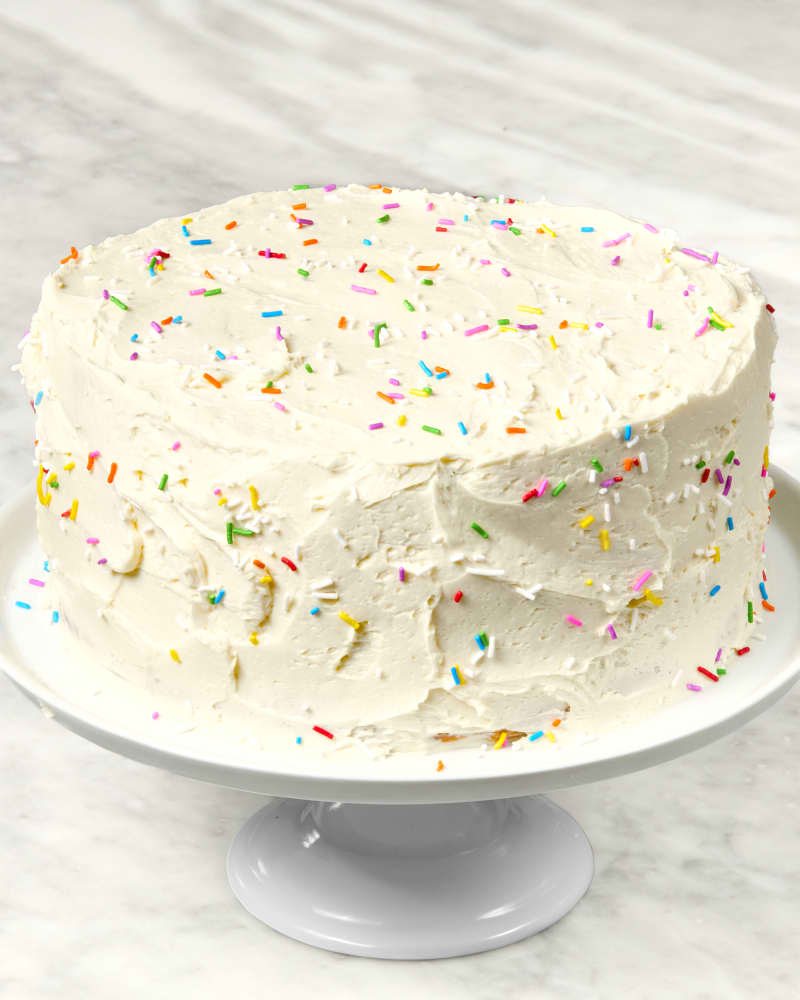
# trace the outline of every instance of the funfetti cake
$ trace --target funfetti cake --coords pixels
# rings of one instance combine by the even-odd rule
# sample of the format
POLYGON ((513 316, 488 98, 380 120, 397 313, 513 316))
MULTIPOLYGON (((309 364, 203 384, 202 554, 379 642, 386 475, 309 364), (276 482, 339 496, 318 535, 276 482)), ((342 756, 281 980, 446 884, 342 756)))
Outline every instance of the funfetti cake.
POLYGON ((769 495, 770 368, 776 336, 769 306, 748 272, 720 256, 683 247, 672 232, 606 211, 375 186, 299 187, 247 196, 73 252, 44 283, 42 301, 24 344, 22 370, 36 409, 39 531, 62 624, 114 672, 151 691, 154 709, 185 698, 207 720, 239 712, 263 745, 363 746, 373 752, 441 747, 437 740, 471 737, 502 747, 522 735, 598 732, 714 687, 732 653, 768 611, 759 589, 769 495))

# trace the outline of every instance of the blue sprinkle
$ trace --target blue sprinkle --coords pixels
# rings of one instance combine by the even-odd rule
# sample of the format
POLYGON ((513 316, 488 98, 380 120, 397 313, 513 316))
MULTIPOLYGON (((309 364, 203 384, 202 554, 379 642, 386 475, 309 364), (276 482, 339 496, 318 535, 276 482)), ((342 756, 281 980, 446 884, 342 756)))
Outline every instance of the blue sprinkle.
POLYGON ((419 365, 425 374, 429 376, 433 376, 433 372, 427 365, 424 361, 420 360, 419 365))
POLYGON ((296 736, 296 744, 298 744, 298 745, 302 743, 302 737, 298 736, 297 738, 296 736))
POLYGON ((469 217, 468 216, 467 214, 464 214, 463 219, 464 222, 467 222, 469 217))
POLYGON ((458 672, 455 667, 451 668, 451 672, 455 685, 459 686, 461 683, 458 672))
POLYGON ((43 397, 43 390, 39 390, 35 399, 34 404, 36 406, 38 406, 41 401, 43 397))
POLYGON ((187 237, 189 236, 189 231, 186 225, 182 225, 181 230, 182 228, 182 234, 187 237))
POLYGON ((726 520, 727 525, 729 530, 733 531, 734 527, 734 523, 733 520, 731 516, 728 516, 726 520))
POLYGON ((441 379, 447 377, 448 373, 446 372, 440 372, 435 375, 436 380, 437 379, 441 379))
POLYGON ((631 425, 626 425, 624 429, 624 440, 629 441, 631 438, 631 425))
POLYGON ((320 608, 317 606, 310 610, 310 614, 312 615, 316 615, 320 613, 320 608))
POLYGON ((59 621, 59 612, 57 611, 53 611, 52 614, 52 622, 54 623, 58 623, 59 621))
POLYGON ((131 342, 135 342, 137 341, 139 336, 138 333, 134 333, 130 338, 131 342))
POLYGON ((283 310, 274 310, 270 311, 265 311, 261 313, 261 316, 265 318, 276 317, 283 315, 283 310))
POLYGON ((487 647, 481 636, 478 634, 474 636, 477 645, 478 645, 479 649, 483 650, 487 647))
POLYGON ((721 586, 719 585, 715 585, 710 591, 710 596, 714 596, 721 588, 721 586))
POLYGON ((224 361, 226 357, 224 353, 219 350, 216 350, 215 353, 218 358, 224 361))
POLYGON ((180 323, 181 323, 183 318, 182 315, 178 315, 173 318, 173 324, 180 323))
POLYGON ((529 741, 533 741, 543 736, 543 732, 544 731, 540 730, 529 736, 529 741))
POLYGON ((372 241, 366 238, 365 237, 362 241, 363 244, 367 246, 371 246, 372 245, 372 241))
POLYGON ((489 383, 492 381, 491 376, 488 372, 484 374, 484 381, 485 383, 489 383))
POLYGON ((594 227, 586 226, 585 227, 581 227, 581 232, 593 232, 595 231, 594 227))
POLYGON ((49 560, 45 560, 43 564, 43 568, 45 572, 50 572, 49 567, 49 560))
POLYGON ((493 219, 492 221, 491 219, 491 224, 499 223, 502 224, 506 224, 506 219, 493 219))
POLYGON ((23 609, 30 610, 31 606, 29 603, 17 600, 15 603, 17 607, 19 607, 23 609))
POLYGON ((768 601, 768 596, 764 582, 759 583, 759 588, 763 599, 768 601))
POLYGON ((215 605, 220 603, 225 594, 225 589, 221 589, 215 596, 213 602, 215 605))
POLYGON ((212 243, 212 239, 195 239, 190 241, 190 245, 196 246, 199 245, 207 245, 212 243))
POLYGON ((461 421, 459 421, 458 424, 459 429, 463 436, 467 434, 467 430, 465 424, 461 421))

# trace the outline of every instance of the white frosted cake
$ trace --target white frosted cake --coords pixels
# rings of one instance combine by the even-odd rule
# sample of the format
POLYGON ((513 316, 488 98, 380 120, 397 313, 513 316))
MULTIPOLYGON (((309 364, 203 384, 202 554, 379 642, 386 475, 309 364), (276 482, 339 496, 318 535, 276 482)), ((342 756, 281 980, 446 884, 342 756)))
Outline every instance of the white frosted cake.
POLYGON ((23 346, 22 374, 37 411, 38 531, 49 563, 52 605, 87 653, 149 695, 155 715, 178 700, 207 722, 238 715, 247 734, 265 745, 362 746, 373 753, 436 748, 453 739, 505 747, 523 736, 560 738, 571 727, 599 733, 684 698, 709 697, 770 607, 762 570, 769 495, 770 369, 775 341, 771 310, 749 272, 721 256, 681 246, 673 232, 602 210, 365 186, 300 187, 290 191, 249 195, 73 252, 44 283, 42 301, 23 346))

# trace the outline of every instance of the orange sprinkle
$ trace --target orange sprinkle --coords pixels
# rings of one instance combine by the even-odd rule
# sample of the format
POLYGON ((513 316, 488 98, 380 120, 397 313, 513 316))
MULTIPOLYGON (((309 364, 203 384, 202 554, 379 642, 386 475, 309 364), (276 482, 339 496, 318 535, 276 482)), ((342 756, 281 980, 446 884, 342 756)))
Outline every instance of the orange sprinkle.
POLYGON ((222 388, 222 382, 208 373, 204 373, 203 377, 210 383, 217 388, 222 388))
POLYGON ((481 389, 485 389, 487 390, 493 388, 495 384, 491 381, 487 383, 477 383, 475 388, 481 389))
POLYGON ((769 494, 769 499, 772 499, 776 493, 776 489, 772 489, 769 494))
POLYGON ((231 230, 237 226, 237 224, 236 220, 233 220, 228 223, 223 227, 227 230, 231 230))
POLYGON ((382 185, 383 184, 377 183, 379 184, 373 184, 369 185, 369 189, 376 190, 377 190, 381 189, 382 185))
POLYGON ((338 322, 338 329, 345 329, 347 326, 347 320, 345 316, 341 316, 338 322))
POLYGON ((307 204, 306 202, 303 202, 292 205, 292 209, 295 210, 307 209, 307 204))
POLYGON ((313 245, 318 243, 318 240, 315 238, 310 239, 304 240, 302 245, 305 246, 313 245))
POLYGON ((86 467, 90 472, 93 468, 94 462, 96 456, 93 454, 89 454, 86 467))
POLYGON ((435 369, 434 369, 436 373, 445 373, 449 376, 451 374, 450 370, 440 366, 435 366, 435 369))
POLYGON ((766 600, 762 600, 762 606, 767 610, 771 612, 774 612, 775 610, 774 606, 766 600))
POLYGON ((72 259, 78 259, 78 251, 73 245, 70 249, 70 253, 64 258, 59 261, 62 265, 72 259))
POLYGON ((376 391, 376 395, 389 403, 393 405, 397 402, 395 399, 380 391, 376 391))
POLYGON ((382 189, 383 193, 390 194, 392 193, 392 189, 387 187, 383 187, 382 189))
POLYGON ((555 727, 559 726, 562 720, 560 719, 556 719, 551 722, 551 726, 555 727))
POLYGON ((628 472, 630 471, 633 465, 633 459, 628 458, 623 461, 623 466, 625 471, 628 472))
POLYGON ((162 326, 171 324, 173 320, 173 315, 172 317, 171 315, 166 318, 161 320, 161 324, 162 326))
POLYGON ((253 559, 253 564, 259 568, 260 569, 264 570, 266 567, 264 562, 260 560, 256 559, 253 559))
POLYGON ((439 263, 433 265, 418 265, 416 270, 423 271, 435 271, 440 267, 439 263))
POLYGON ((441 759, 437 761, 437 771, 439 771, 443 770, 445 765, 443 763, 441 759))
POLYGON ((568 321, 564 320, 559 325, 559 329, 564 329, 568 327, 568 321))
POLYGON ((203 274, 212 280, 216 280, 212 274, 206 269, 203 274))
POLYGON ((506 427, 506 434, 522 434, 526 433, 526 428, 516 427, 506 427))
POLYGON ((118 466, 116 462, 111 462, 109 473, 106 481, 109 483, 113 483, 117 470, 118 466))
POLYGON ((267 394, 281 394, 282 390, 280 388, 269 386, 271 387, 265 387, 261 389, 261 392, 267 394))

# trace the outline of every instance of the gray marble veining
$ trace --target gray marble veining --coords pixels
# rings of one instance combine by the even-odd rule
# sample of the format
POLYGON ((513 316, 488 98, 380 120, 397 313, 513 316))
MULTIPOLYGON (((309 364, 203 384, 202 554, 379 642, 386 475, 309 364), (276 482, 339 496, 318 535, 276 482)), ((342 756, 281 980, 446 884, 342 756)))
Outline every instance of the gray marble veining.
MULTIPOLYGON (((800 185, 800 19, 793 1, 648 4, 499 0, 495 3, 257 0, 139 2, 29 0, 5 5, 0 15, 0 168, 3 186, 0 250, 4 288, 0 340, 0 503, 31 478, 32 419, 28 402, 9 367, 38 298, 41 279, 72 244, 79 246, 248 191, 306 183, 373 181, 606 205, 677 228, 689 244, 719 249, 753 268, 776 308, 779 332, 773 460, 800 475, 800 185)), ((447 962, 388 964, 318 952, 279 936, 244 914, 226 887, 223 858, 232 835, 259 803, 255 796, 191 782, 108 754, 47 722, 4 680, 0 682, 0 995, 9 1000, 297 995, 467 998, 790 997, 800 993, 795 944, 800 917, 800 821, 797 790, 800 689, 738 732, 699 752, 649 771, 553 795, 583 823, 596 851, 597 873, 590 893, 568 917, 539 936, 501 951, 447 962)))

